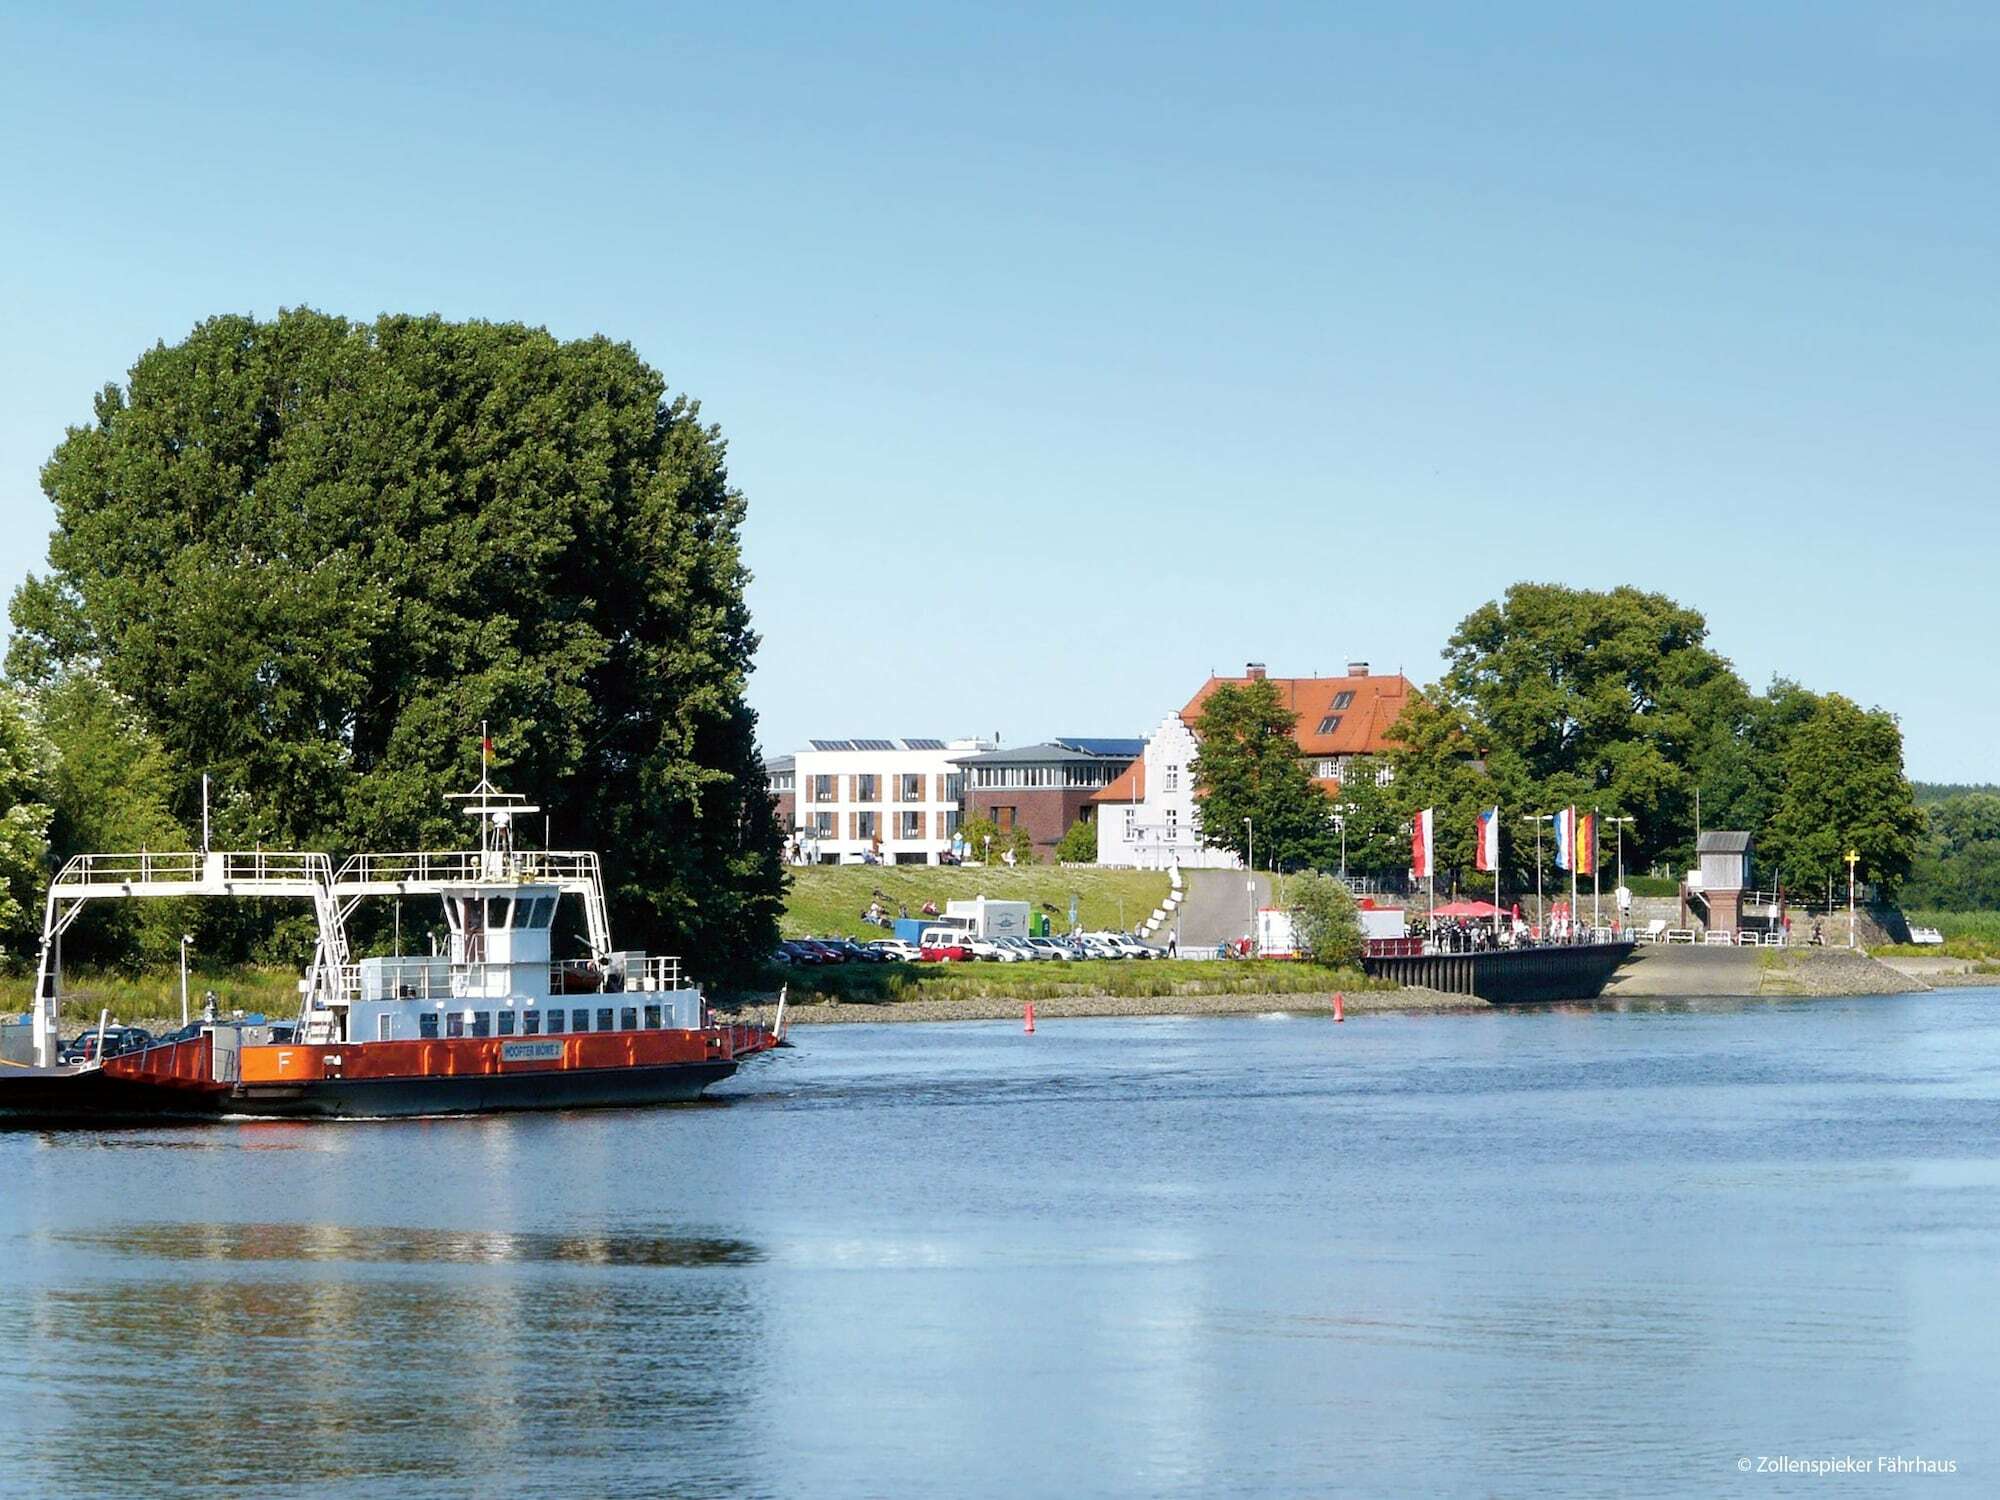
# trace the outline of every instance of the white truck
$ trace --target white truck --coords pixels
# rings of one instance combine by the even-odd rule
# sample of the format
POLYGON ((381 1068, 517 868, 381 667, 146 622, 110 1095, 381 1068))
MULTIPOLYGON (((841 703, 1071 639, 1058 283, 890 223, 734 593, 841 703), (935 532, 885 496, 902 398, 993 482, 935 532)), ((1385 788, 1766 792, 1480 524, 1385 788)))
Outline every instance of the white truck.
POLYGON ((973 935, 983 938, 1008 937, 1027 937, 1029 933, 1029 902, 993 900, 981 896, 971 900, 954 900, 947 903, 944 916, 952 925, 964 925, 973 935))

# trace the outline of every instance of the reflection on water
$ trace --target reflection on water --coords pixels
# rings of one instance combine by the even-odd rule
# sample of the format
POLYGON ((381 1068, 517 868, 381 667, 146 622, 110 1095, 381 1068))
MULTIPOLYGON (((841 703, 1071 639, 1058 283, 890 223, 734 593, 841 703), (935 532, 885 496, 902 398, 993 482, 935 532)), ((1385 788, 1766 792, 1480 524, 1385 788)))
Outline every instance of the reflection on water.
POLYGON ((750 1264, 761 1257, 754 1246, 737 1239, 621 1233, 555 1234, 527 1231, 460 1231, 276 1223, 132 1224, 109 1228, 61 1231, 49 1237, 58 1243, 109 1250, 149 1260, 298 1261, 486 1264, 539 1262, 607 1266, 689 1267, 750 1264))
POLYGON ((1734 1482, 1741 1453, 1908 1453, 1951 1458, 1982 1493, 2000 1473, 1987 1413, 2000 1398, 1992 1308, 2000 1305, 2000 994, 1962 993, 1858 1002, 1640 1006, 1447 1016, 1201 1020, 816 1029, 719 1089, 727 1107, 319 1128, 299 1125, 0 1135, 0 1492, 345 1495, 883 1495, 1712 1492, 1734 1482))
POLYGON ((759 1335, 759 1312, 744 1289, 626 1283, 530 1285, 504 1279, 451 1286, 386 1278, 364 1280, 116 1281, 52 1288, 27 1313, 10 1297, 0 1320, 12 1344, 23 1322, 32 1352, 27 1376, 63 1417, 41 1437, 62 1458, 60 1486, 74 1493, 111 1493, 140 1474, 156 1485, 190 1490, 239 1483, 260 1494, 285 1475, 336 1483, 393 1476, 408 1480, 561 1470, 657 1433, 726 1430, 734 1424, 759 1335))

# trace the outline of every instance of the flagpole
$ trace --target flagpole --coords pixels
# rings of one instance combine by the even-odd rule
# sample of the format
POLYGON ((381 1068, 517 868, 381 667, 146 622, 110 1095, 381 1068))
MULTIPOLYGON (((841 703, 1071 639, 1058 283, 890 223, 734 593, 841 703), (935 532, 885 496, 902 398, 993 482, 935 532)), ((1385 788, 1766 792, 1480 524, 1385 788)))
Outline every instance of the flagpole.
POLYGON ((1597 847, 1598 837, 1598 825, 1597 812, 1593 809, 1591 829, 1592 833, 1593 885, 1593 939, 1601 920, 1600 902, 1601 892, 1601 879, 1597 847))
POLYGON ((1571 899, 1570 908, 1570 934, 1573 942, 1576 928, 1579 900, 1577 858, 1577 815, 1573 804, 1568 810, 1568 822, 1567 826, 1570 848, 1571 899))

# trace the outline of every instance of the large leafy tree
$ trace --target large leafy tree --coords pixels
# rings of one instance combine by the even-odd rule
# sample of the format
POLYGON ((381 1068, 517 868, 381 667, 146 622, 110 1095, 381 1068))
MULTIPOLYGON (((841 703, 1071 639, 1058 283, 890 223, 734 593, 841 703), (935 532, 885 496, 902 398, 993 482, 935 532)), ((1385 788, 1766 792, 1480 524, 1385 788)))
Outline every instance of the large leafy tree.
POLYGON ((1254 838, 1257 865, 1282 869, 1330 868, 1337 857, 1332 801, 1314 782, 1294 738, 1296 714, 1284 704, 1277 684, 1268 680, 1221 684, 1205 699, 1194 727, 1200 744, 1189 773, 1200 801, 1203 841, 1248 859, 1254 838))
POLYGON ((770 940, 783 891, 778 839, 743 693, 753 651, 739 538, 745 500, 728 482, 721 436, 626 345, 599 338, 566 342, 525 326, 388 315, 369 325, 299 309, 267 321, 221 316, 144 355, 58 448, 42 475, 58 516, 47 571, 16 594, 9 671, 31 685, 90 668, 132 704, 178 773, 171 811, 187 823, 200 771, 217 779, 217 839, 350 848, 462 845, 468 832, 443 799, 476 777, 481 721, 491 722, 501 780, 547 807, 556 843, 602 850, 621 941, 677 948, 703 973, 724 973, 770 940))
POLYGON ((1902 768, 1902 737, 1896 719, 1882 710, 1865 710, 1839 694, 1821 697, 1812 713, 1792 734, 1785 751, 1783 787, 1763 844, 1762 861, 1796 890, 1846 881, 1848 851, 1858 855, 1858 877, 1893 892, 1909 872, 1924 831, 1924 820, 1902 768))
POLYGON ((2000 796, 1989 790, 1960 790, 1923 808, 1928 828, 1901 896, 1912 906, 1965 910, 2000 910, 2000 796))
MULTIPOLYGON (((74 854, 98 851, 167 850, 190 847, 191 840, 171 813, 175 770, 156 738, 131 705, 94 672, 80 671, 45 683, 30 707, 50 750, 45 786, 51 811, 49 863, 55 869, 74 854)), ((106 903, 64 940, 68 959, 137 966, 175 961, 180 933, 203 915, 179 902, 106 903)))
POLYGON ((1448 643, 1440 696, 1465 706, 1493 750, 1495 771, 1544 811, 1570 803, 1633 815, 1639 824, 1628 846, 1639 861, 1689 843, 1693 825, 1693 800, 1704 760, 1732 762, 1748 729, 1752 697, 1728 662, 1706 646, 1706 622, 1700 614, 1663 596, 1628 587, 1599 592, 1523 582, 1465 618, 1448 643))
POLYGON ((47 744, 15 692, 0 686, 0 960, 17 966, 35 953, 40 931, 39 903, 44 889, 49 829, 54 816, 46 800, 45 777, 50 756, 47 744))

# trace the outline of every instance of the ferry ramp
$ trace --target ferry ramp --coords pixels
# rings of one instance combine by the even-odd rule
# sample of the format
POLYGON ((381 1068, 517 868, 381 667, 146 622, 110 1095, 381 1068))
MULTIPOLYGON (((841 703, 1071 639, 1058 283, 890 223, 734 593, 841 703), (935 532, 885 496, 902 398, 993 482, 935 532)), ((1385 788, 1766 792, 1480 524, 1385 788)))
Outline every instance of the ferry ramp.
POLYGON ((1238 940, 1252 930, 1251 895, 1246 888, 1246 879, 1257 883, 1255 902, 1259 908, 1271 903, 1271 875, 1262 872, 1252 875, 1240 870, 1192 870, 1184 868, 1181 873, 1187 894, 1178 912, 1178 926, 1170 926, 1155 935, 1156 945, 1163 945, 1167 931, 1177 931, 1180 948, 1195 949, 1238 940))

